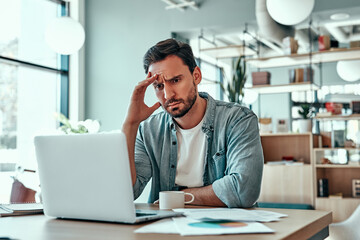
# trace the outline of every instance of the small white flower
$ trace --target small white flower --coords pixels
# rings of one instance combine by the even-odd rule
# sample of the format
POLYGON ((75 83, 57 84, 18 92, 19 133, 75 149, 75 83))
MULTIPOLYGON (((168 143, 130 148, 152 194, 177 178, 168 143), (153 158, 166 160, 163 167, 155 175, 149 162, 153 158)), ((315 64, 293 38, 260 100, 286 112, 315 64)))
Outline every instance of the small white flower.
POLYGON ((100 126, 100 125, 99 121, 95 120, 88 119, 84 121, 80 121, 78 122, 70 120, 62 114, 60 113, 55 113, 54 115, 58 120, 60 122, 63 124, 59 129, 65 133, 68 134, 95 133, 99 132, 100 126))
POLYGON ((96 120, 92 120, 89 119, 85 120, 82 124, 88 131, 90 133, 96 133, 98 132, 100 128, 100 124, 99 121, 96 120))

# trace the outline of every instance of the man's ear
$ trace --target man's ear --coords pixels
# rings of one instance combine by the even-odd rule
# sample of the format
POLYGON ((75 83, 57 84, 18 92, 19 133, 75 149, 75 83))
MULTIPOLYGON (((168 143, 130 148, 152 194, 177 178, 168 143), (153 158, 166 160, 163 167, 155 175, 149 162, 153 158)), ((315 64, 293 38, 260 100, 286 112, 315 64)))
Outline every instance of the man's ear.
POLYGON ((196 66, 193 72, 193 76, 194 80, 196 86, 197 85, 201 82, 202 78, 202 74, 200 68, 197 66, 196 66))

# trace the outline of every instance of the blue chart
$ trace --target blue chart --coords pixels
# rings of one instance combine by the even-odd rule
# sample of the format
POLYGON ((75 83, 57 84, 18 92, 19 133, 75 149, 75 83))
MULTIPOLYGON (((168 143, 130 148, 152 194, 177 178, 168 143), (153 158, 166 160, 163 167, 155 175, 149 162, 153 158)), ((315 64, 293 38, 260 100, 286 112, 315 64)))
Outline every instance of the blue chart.
POLYGON ((209 221, 207 222, 203 222, 189 223, 188 225, 192 227, 203 228, 234 228, 243 227, 247 226, 247 224, 243 222, 238 222, 220 221, 209 221))

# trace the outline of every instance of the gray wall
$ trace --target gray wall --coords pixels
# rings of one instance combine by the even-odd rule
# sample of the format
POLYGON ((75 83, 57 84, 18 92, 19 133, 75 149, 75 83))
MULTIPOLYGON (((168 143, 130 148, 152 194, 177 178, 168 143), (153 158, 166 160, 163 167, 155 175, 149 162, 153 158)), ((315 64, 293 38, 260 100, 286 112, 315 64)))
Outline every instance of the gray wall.
MULTIPOLYGON (((165 4, 159 0, 86 0, 86 30, 86 41, 85 45, 86 55, 86 62, 85 117, 100 120, 102 125, 102 130, 110 130, 120 128, 125 116, 131 93, 136 83, 144 79, 145 75, 142 66, 142 58, 147 49, 159 41, 170 37, 172 32, 180 32, 191 31, 200 32, 200 28, 211 28, 215 31, 222 28, 231 29, 242 29, 245 21, 255 21, 255 0, 201 0, 200 11, 195 11, 190 9, 184 12, 176 10, 165 10, 165 4)), ((346 8, 360 5, 358 0, 316 0, 315 11, 326 10, 337 8, 346 8)), ((279 103, 288 102, 288 94, 277 96, 266 96, 262 101, 268 104, 261 108, 274 113, 278 110, 281 117, 286 114, 281 111, 287 107, 275 108, 279 103)), ((156 100, 152 91, 148 91, 146 98, 147 104, 153 104, 156 100)))

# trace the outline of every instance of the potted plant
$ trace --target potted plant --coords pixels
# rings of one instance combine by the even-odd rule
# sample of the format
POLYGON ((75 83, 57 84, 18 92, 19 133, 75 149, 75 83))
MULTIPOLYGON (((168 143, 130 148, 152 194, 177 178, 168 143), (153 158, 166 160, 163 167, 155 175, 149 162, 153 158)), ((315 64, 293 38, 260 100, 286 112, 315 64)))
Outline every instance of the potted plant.
POLYGON ((309 105, 311 104, 304 104, 300 105, 301 109, 298 110, 298 112, 302 118, 298 120, 299 126, 299 132, 302 133, 311 132, 311 119, 313 112, 313 108, 309 105))
POLYGON ((55 118, 62 124, 59 128, 63 133, 68 134, 79 134, 92 133, 96 133, 100 130, 100 125, 99 121, 96 120, 92 120, 88 119, 84 121, 74 122, 75 121, 70 121, 66 116, 61 113, 54 113, 55 118))
POLYGON ((231 81, 228 81, 226 87, 224 87, 224 85, 220 83, 220 85, 222 89, 226 94, 230 102, 233 102, 241 104, 244 96, 244 85, 246 81, 247 78, 246 73, 246 67, 245 56, 240 56, 237 60, 235 64, 233 69, 233 73, 231 81))

